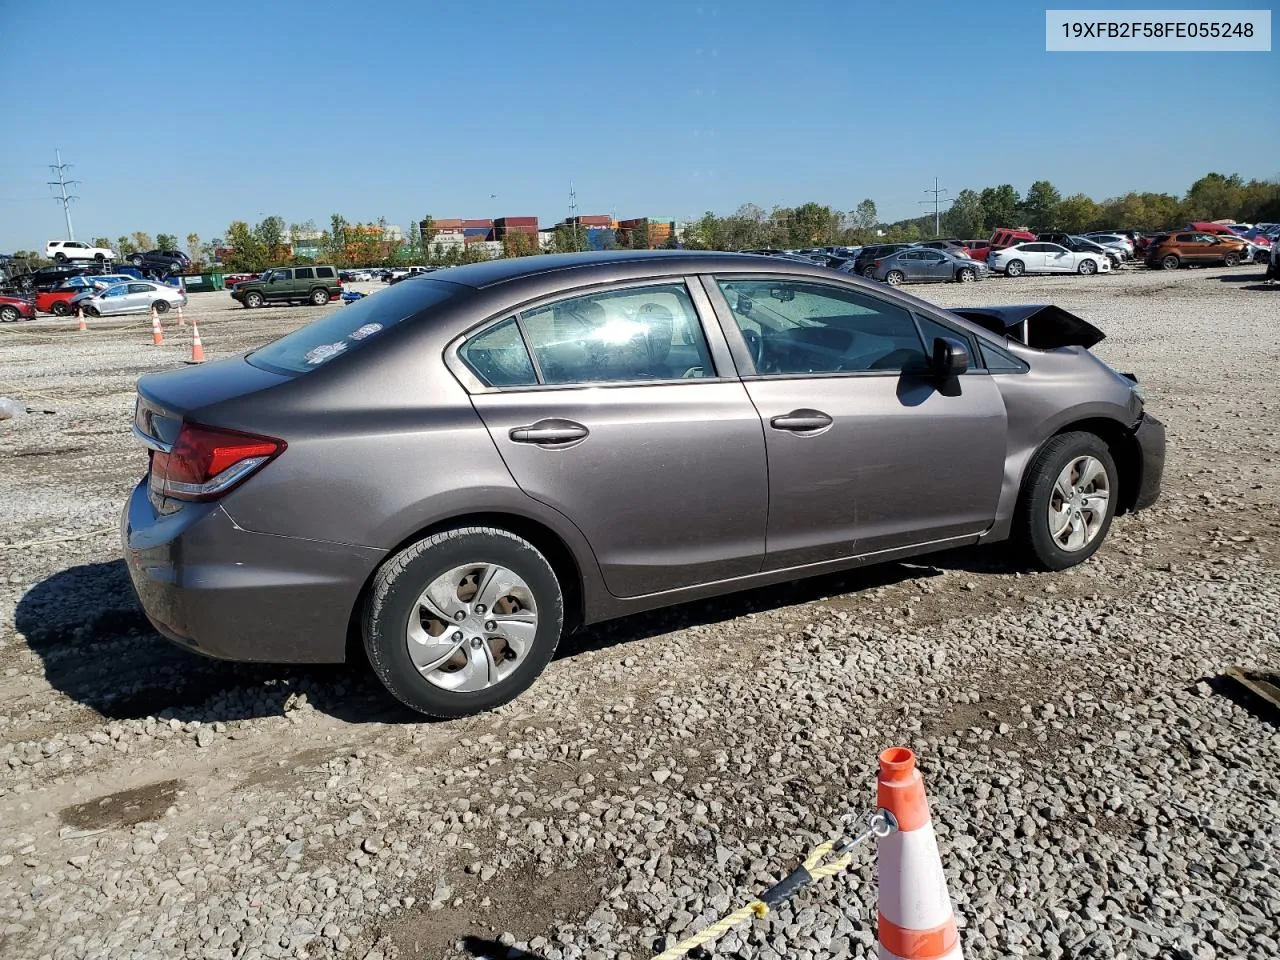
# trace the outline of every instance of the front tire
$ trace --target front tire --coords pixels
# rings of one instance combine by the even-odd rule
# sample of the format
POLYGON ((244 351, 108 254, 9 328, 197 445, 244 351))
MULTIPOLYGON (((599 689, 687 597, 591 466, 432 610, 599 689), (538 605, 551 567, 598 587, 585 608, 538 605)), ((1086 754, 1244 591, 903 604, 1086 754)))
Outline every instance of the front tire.
POLYGON ((1097 265, 1092 259, 1087 259, 1080 262, 1077 269, 1080 275, 1091 275, 1097 272, 1097 265))
POLYGON ((1224 265, 1227 267, 1235 267, 1239 262, 1239 257, 1235 254, 1227 254, 1224 258, 1224 265))
POLYGON ((956 280, 961 283, 971 283, 976 279, 976 275, 973 269, 965 267, 960 269, 956 275, 956 280))
POLYGON ((1180 259, 1175 255, 1168 255, 1161 259, 1161 268, 1167 270, 1175 270, 1179 268, 1180 264, 1180 259))
POLYGON ((129 262, 136 267, 141 267, 144 261, 142 255, 134 255, 129 258, 129 262))
POLYGON ((1025 479, 1014 521, 1013 536, 1027 564, 1037 569, 1057 571, 1079 564, 1093 555, 1104 541, 1114 515, 1118 490, 1116 466, 1107 446, 1095 433, 1071 432, 1051 438, 1037 454, 1025 479))
POLYGON ((1025 272, 1025 265, 1021 260, 1013 259, 1007 264, 1005 270, 1006 275, 1010 277, 1017 277, 1022 276, 1025 272))
POLYGON ((898 270, 892 270, 887 273, 885 280, 888 285, 896 287, 902 285, 905 280, 905 276, 903 272, 898 270))
POLYGON ((5 305, 0 308, 0 322, 17 322, 21 317, 19 310, 14 305, 5 305))
POLYGON ((60 264, 64 264, 68 262, 68 259, 65 253, 61 252, 57 252, 54 256, 54 261, 60 264))
POLYGON ((482 712, 509 702, 532 685, 554 655, 563 628, 564 604, 561 586, 549 562, 532 544, 506 530, 490 527, 466 527, 439 532, 406 548, 382 566, 375 576, 363 615, 363 639, 371 667, 390 693, 412 709, 432 717, 455 718, 482 712))
POLYGON ((244 304, 246 308, 255 309, 263 306, 264 300, 262 294, 255 292, 249 292, 244 299, 244 304))
POLYGON ((100 254, 95 254, 94 259, 97 264, 101 265, 105 262, 105 258, 103 254, 99 253, 100 254))
POLYGON ((158 314, 164 314, 168 312, 170 308, 169 302, 165 300, 157 300, 152 305, 158 314))

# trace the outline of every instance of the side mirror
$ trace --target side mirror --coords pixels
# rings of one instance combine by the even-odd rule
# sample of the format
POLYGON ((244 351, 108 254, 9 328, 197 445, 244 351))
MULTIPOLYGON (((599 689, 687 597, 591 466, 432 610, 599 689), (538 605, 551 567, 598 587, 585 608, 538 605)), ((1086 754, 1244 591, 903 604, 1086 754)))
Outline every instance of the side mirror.
POLYGON ((965 344, 956 339, 939 337, 934 340, 931 365, 933 374, 942 379, 949 379, 963 374, 969 369, 969 353, 965 344))

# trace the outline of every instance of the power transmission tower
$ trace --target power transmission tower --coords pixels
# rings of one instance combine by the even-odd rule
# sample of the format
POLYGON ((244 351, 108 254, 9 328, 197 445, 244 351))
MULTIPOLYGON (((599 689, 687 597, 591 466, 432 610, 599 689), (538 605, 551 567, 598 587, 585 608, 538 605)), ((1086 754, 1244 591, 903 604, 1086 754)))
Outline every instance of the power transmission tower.
POLYGON ((67 240, 74 240, 74 233, 69 206, 71 201, 79 199, 77 195, 69 195, 66 187, 78 185, 79 181, 65 179, 65 173, 73 165, 62 163, 59 148, 56 152, 57 163, 50 166, 51 171, 57 176, 56 180, 47 182, 51 186, 59 187, 59 195, 53 198, 63 205, 67 231, 67 240))
POLYGON ((576 193, 573 182, 571 180, 569 192, 569 217, 572 228, 573 246, 576 251, 578 240, 578 229, 577 214, 576 193))
POLYGON ((935 209, 935 237, 940 236, 940 204, 953 202, 953 198, 944 198, 940 196, 947 192, 947 188, 939 188, 938 183, 938 178, 935 176, 935 186, 933 190, 926 189, 924 192, 929 193, 933 195, 933 201, 919 201, 919 203, 926 205, 932 203, 935 209))

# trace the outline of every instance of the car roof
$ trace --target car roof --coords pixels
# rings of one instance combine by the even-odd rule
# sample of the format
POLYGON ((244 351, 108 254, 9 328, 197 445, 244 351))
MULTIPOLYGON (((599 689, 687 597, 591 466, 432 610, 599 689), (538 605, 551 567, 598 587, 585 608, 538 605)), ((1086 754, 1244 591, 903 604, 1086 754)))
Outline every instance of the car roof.
MULTIPOLYGON (((771 265, 786 264, 788 269, 803 268, 810 263, 804 260, 761 255, 699 251, 606 251, 507 258, 434 271, 430 278, 481 289, 515 281, 558 273, 574 272, 573 283, 589 283, 592 278, 603 281, 640 274, 646 266, 663 273, 698 272, 721 270, 769 270, 771 265)), ((828 269, 813 262, 813 273, 819 276, 830 275, 828 269)))

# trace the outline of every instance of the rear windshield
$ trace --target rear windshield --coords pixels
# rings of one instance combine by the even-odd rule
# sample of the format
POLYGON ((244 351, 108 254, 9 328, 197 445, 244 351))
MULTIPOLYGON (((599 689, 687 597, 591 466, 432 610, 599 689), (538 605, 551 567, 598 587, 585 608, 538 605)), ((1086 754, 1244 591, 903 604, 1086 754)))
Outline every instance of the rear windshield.
POLYGON ((423 278, 404 282, 345 306, 336 307, 326 316, 281 338, 248 355, 247 362, 271 372, 287 374, 305 373, 357 349, 365 342, 410 317, 462 294, 468 288, 452 283, 423 278))

